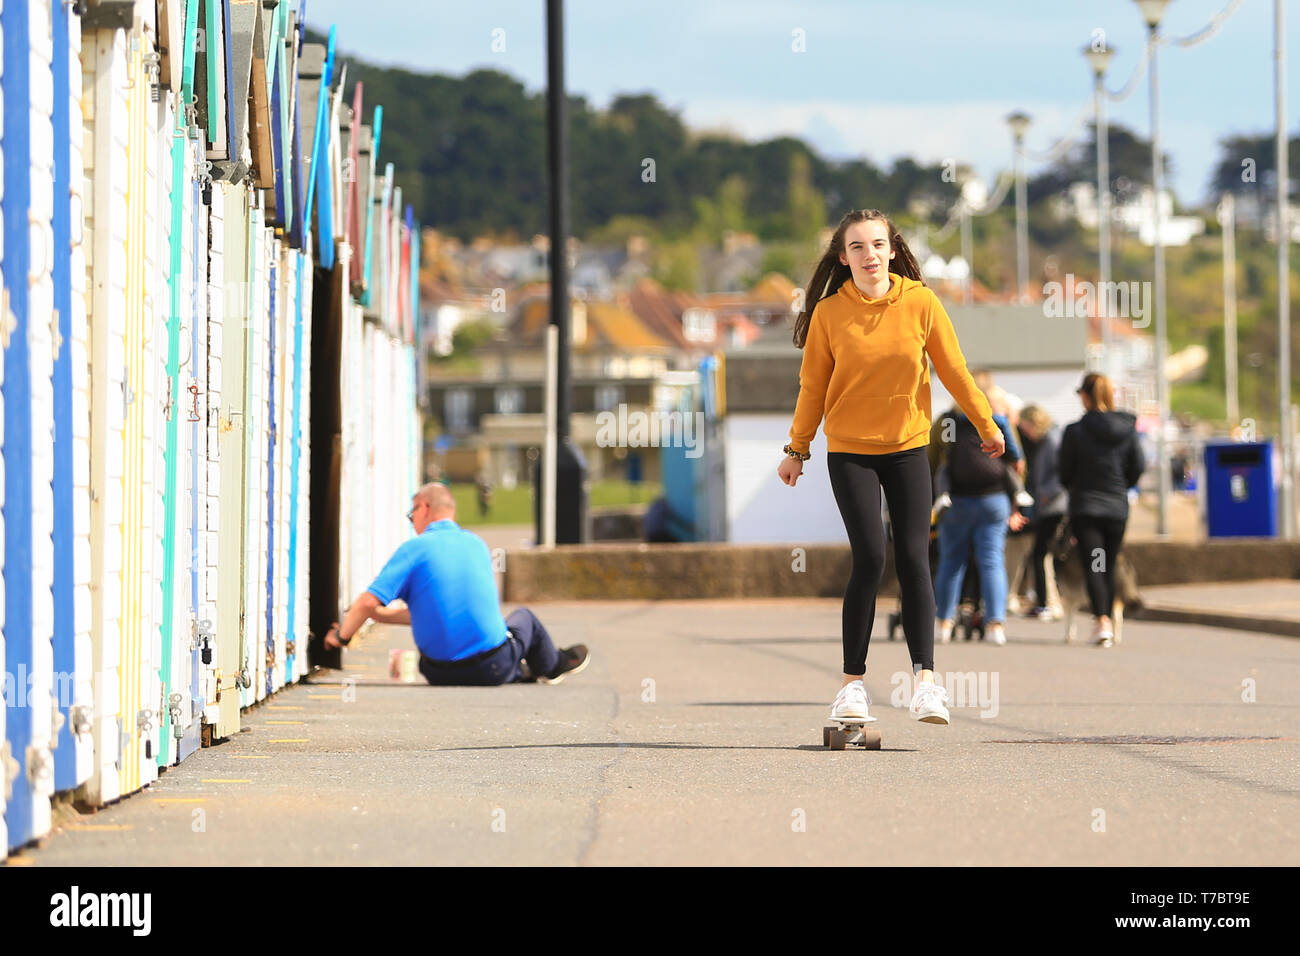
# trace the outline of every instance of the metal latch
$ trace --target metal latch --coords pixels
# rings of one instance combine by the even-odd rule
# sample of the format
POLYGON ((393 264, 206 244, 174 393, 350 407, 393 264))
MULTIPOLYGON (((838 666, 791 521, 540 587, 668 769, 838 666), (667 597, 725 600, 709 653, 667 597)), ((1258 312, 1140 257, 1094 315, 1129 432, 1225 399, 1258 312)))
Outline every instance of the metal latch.
POLYGON ((70 708, 69 715, 73 733, 78 736, 91 733, 93 726, 90 706, 85 705, 78 705, 70 708))
POLYGON ((205 619, 196 623, 195 627, 196 633, 196 646, 200 649, 202 663, 206 665, 212 665, 212 642, 213 634, 212 621, 205 619))
POLYGON ((26 748, 27 777, 33 786, 42 789, 42 785, 52 780, 53 772, 53 756, 48 747, 31 745, 26 748))
POLYGON ((10 741, 5 740, 0 748, 0 776, 3 780, 4 793, 6 802, 12 800, 12 785, 19 775, 20 766, 12 755, 12 746, 10 741))
POLYGON ((178 740, 183 737, 184 730, 181 724, 182 708, 183 695, 179 693, 172 693, 169 698, 169 713, 173 728, 173 736, 178 740))
POLYGON ((150 98, 153 103, 159 102, 161 90, 160 86, 161 58, 160 54, 156 52, 148 52, 143 55, 143 64, 150 86, 150 98))
POLYGON ((57 697, 52 700, 50 744, 50 748, 57 748, 59 735, 62 729, 67 722, 67 718, 59 708, 57 697))
POLYGON ((145 746, 145 755, 146 759, 151 759, 153 755, 152 749, 153 711, 145 709, 137 713, 137 734, 142 733, 146 735, 145 746))

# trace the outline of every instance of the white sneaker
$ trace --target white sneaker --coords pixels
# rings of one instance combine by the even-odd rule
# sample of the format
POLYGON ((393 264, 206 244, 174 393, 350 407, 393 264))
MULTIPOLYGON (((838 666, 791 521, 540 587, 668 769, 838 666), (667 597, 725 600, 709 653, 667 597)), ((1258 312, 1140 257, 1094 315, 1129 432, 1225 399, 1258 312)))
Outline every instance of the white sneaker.
POLYGON ((950 643, 953 630, 953 623, 950 622, 946 624, 940 624, 937 638, 937 642, 941 644, 950 643))
POLYGON ((942 724, 949 724, 949 713, 944 704, 947 699, 947 692, 945 688, 933 682, 919 682, 909 708, 912 717, 923 722, 942 724))
POLYGON ((937 523, 944 512, 953 504, 950 495, 945 492, 937 497, 933 504, 932 509, 931 524, 937 523))
POLYGON ((832 705, 830 716, 834 718, 853 718, 866 720, 871 719, 868 710, 870 699, 861 680, 855 680, 842 687, 832 705))
POLYGON ((985 639, 990 642, 996 645, 1005 645, 1006 639, 1003 625, 999 624, 995 624, 987 627, 985 631, 985 639))
POLYGON ((1106 630, 1102 630, 1094 633, 1094 643, 1103 648, 1108 648, 1113 647, 1114 639, 1113 632, 1106 630))

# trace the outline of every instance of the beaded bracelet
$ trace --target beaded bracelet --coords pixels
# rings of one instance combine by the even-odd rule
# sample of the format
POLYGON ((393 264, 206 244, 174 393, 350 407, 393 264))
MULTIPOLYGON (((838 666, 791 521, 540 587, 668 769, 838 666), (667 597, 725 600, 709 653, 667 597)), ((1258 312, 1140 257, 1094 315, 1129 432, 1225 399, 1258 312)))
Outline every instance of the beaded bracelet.
POLYGON ((785 454, 802 462, 809 460, 811 457, 811 453, 801 453, 793 450, 790 444, 788 444, 782 449, 785 454))

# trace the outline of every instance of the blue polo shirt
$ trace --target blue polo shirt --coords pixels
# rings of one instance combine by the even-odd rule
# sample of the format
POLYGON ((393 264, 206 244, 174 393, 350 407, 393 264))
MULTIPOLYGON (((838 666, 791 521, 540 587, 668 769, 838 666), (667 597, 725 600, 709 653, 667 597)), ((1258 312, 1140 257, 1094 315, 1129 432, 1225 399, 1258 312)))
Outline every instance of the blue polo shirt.
POLYGON ((459 527, 452 519, 432 522, 423 533, 400 545, 368 589, 384 605, 401 598, 409 607, 415 643, 426 656, 441 661, 458 660, 499 647, 509 633, 501 612, 489 548, 480 537, 459 527))

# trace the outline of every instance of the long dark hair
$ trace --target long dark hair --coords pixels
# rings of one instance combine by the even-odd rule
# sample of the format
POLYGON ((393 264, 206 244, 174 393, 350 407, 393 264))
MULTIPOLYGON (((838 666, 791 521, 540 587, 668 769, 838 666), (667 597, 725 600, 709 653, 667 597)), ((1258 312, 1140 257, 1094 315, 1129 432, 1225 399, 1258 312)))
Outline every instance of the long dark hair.
POLYGON ((923 282, 919 265, 903 237, 890 219, 881 210, 853 210, 843 217, 813 273, 804 295, 804 307, 795 320, 793 342, 800 350, 804 347, 811 316, 818 301, 836 293, 845 280, 851 279, 851 268, 839 261, 839 256, 845 252, 845 234, 848 227, 855 223, 875 220, 885 222, 891 248, 897 253, 889 262, 889 272, 923 282))

